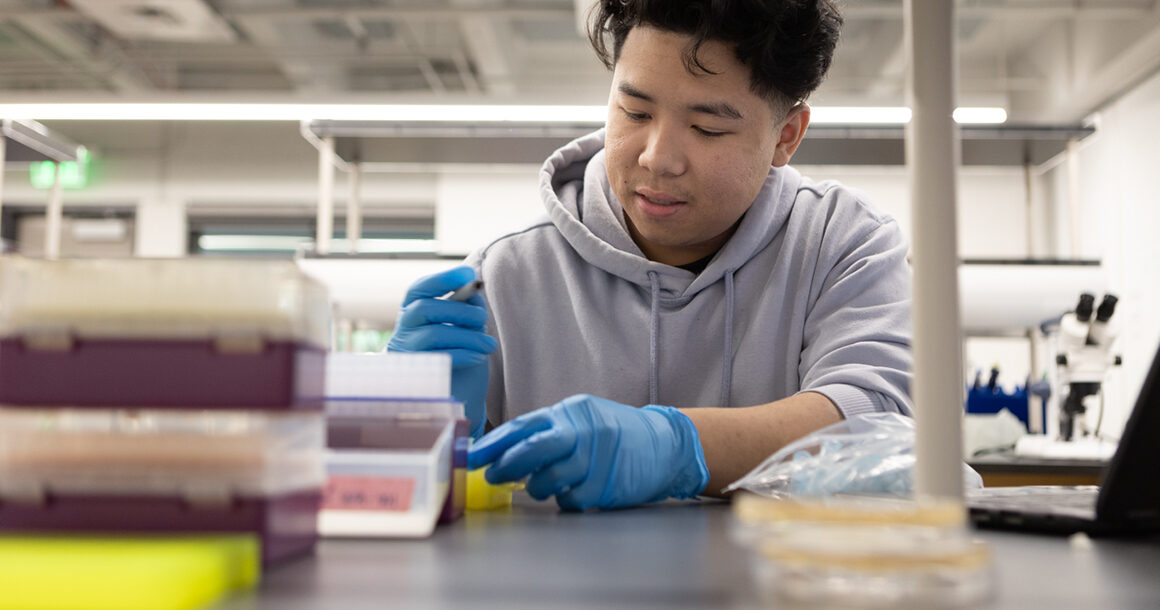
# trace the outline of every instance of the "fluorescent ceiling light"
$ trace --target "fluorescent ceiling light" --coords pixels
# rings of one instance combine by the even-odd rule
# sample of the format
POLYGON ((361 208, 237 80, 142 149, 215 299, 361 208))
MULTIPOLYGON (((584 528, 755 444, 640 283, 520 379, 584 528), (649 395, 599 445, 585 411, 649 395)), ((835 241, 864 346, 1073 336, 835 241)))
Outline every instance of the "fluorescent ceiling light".
POLYGON ((232 235, 204 235, 198 237, 198 246, 201 251, 295 251, 300 247, 310 244, 312 240, 304 237, 286 236, 232 235))
POLYGON ((1007 113, 1005 109, 1000 107, 960 107, 955 109, 953 116, 954 120, 960 124, 1001 124, 1007 122, 1007 113))
MULTIPOLYGON (((811 107, 811 124, 878 125, 904 125, 909 123, 912 113, 909 107, 820 107, 811 107)), ((1006 109, 999 107, 959 107, 954 110, 953 117, 958 124, 1001 124, 1007 121, 1006 109)))
MULTIPOLYGON (((608 110, 602 105, 441 105, 312 104, 206 103, 46 103, 42 104, 0 104, 0 116, 14 119, 57 120, 285 121, 320 120, 501 123, 506 122, 543 123, 586 123, 603 124, 608 110)), ((909 122, 912 112, 906 107, 837 107, 811 106, 811 123, 818 124, 902 125, 909 122)), ((1006 110, 996 107, 963 108, 955 109, 954 119, 961 124, 996 124, 1006 122, 1006 110)))
POLYGON ((911 115, 911 110, 906 107, 830 107, 820 106, 810 108, 810 124, 844 124, 867 125, 903 125, 909 122, 911 115))
MULTIPOLYGON (((301 248, 309 246, 314 242, 313 238, 282 235, 203 235, 198 238, 198 246, 200 250, 210 252, 281 251, 295 252, 301 248)), ((368 254, 389 253, 434 253, 436 249, 436 240, 414 239, 391 239, 363 238, 358 241, 359 252, 368 254)), ((331 252, 344 253, 349 251, 349 242, 345 238, 331 239, 331 252)))

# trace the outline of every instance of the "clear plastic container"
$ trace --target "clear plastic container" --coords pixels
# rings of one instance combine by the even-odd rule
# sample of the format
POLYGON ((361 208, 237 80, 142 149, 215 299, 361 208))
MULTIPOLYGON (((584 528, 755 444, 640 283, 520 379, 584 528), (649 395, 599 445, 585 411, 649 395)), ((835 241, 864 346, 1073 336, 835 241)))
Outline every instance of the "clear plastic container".
POLYGON ((408 417, 348 420, 344 426, 348 429, 341 436, 350 442, 335 449, 336 421, 330 421, 331 448, 326 455, 327 484, 319 517, 319 531, 322 536, 343 537, 425 537, 432 533, 448 497, 452 474, 452 458, 456 421, 445 417, 414 414, 408 417))
POLYGON ((320 488, 324 480, 323 458, 325 421, 322 413, 270 413, 245 411, 58 409, 20 409, 0 408, 0 499, 34 504, 56 495, 119 495, 181 497, 196 503, 224 502, 233 497, 264 497, 320 488))
MULTIPOLYGON (((466 504, 467 486, 467 455, 470 442, 470 424, 465 417, 463 404, 451 398, 401 398, 397 399, 328 399, 325 406, 328 421, 327 444, 332 457, 335 451, 360 450, 377 452, 418 451, 434 451, 438 436, 449 421, 453 424, 453 435, 450 442, 449 491, 437 522, 450 523, 462 516, 466 504)), ((389 534, 388 526, 375 526, 380 535, 425 535, 421 534, 389 534)), ((380 517, 380 521, 391 521, 392 517, 380 517)), ((401 531, 416 529, 404 527, 401 531)))
POLYGON ((843 496, 804 500, 772 499, 743 492, 734 499, 733 540, 752 551, 754 573, 765 591, 771 595, 812 604, 869 607, 953 607, 980 603, 993 595, 992 559, 986 545, 971 538, 963 505, 952 502, 916 502, 905 499, 843 496))
POLYGON ((247 350, 255 340, 290 341, 327 349, 330 343, 330 309, 326 288, 289 261, 263 261, 220 259, 160 259, 38 260, 4 256, 0 261, 0 337, 20 337, 32 348, 58 349, 74 338, 139 339, 173 338, 188 339, 212 338, 226 349, 247 350))

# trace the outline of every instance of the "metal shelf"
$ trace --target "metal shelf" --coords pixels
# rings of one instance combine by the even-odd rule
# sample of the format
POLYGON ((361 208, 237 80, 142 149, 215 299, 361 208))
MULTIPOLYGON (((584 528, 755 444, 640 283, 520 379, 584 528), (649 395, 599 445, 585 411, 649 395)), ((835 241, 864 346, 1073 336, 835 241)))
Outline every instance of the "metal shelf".
MULTIPOLYGON (((321 120, 303 123, 302 134, 314 143, 326 138, 334 138, 336 158, 342 162, 435 164, 446 163, 501 163, 540 164, 552 151, 574 138, 599 128, 603 123, 581 122, 561 124, 522 122, 480 124, 441 122, 363 121, 321 120)), ((1095 128, 1075 125, 1057 126, 1021 125, 967 125, 960 128, 963 166, 1018 166, 1043 164, 1065 151, 1069 142, 1084 139, 1095 132, 1095 128)), ((904 128, 900 126, 852 125, 812 125, 793 159, 795 165, 903 165, 905 161, 904 128)))
MULTIPOLYGON (((1036 166, 1046 163, 1066 150, 1069 142, 1081 140, 1095 133, 1095 128, 1086 126, 986 125, 960 125, 961 161, 962 166, 1036 166)), ((895 126, 858 126, 821 125, 810 127, 793 160, 797 165, 903 165, 905 161, 904 127, 895 126)))
POLYGON ((48 129, 41 124, 30 120, 0 119, 0 134, 5 140, 5 153, 0 159, 5 164, 18 164, 42 161, 51 161, 60 162, 77 160, 81 146, 48 129))

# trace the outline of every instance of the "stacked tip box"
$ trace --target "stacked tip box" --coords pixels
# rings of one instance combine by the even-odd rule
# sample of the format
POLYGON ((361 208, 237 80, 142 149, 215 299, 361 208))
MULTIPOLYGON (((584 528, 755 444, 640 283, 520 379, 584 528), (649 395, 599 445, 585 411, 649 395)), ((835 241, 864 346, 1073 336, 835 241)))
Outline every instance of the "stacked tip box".
POLYGON ((423 537, 431 534, 437 523, 449 523, 462 516, 466 499, 466 469, 470 427, 462 404, 451 396, 451 355, 442 351, 417 353, 329 354, 327 369, 327 484, 319 521, 321 535, 337 537, 423 537))
POLYGON ((317 540, 317 517, 324 478, 325 424, 323 402, 330 307, 325 289, 289 262, 185 259, 44 261, 0 257, 0 530, 11 532, 246 532, 261 537, 263 561, 268 563, 311 552, 317 540))

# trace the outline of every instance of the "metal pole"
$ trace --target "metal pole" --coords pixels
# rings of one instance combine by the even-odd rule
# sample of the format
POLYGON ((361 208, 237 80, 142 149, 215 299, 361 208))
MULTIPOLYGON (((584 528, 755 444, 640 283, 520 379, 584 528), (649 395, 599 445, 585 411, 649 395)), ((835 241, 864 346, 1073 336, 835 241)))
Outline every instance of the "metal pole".
MULTIPOLYGON (((1036 327, 1027 328, 1025 335, 1028 341, 1029 363, 1029 373, 1027 381, 1028 407, 1028 431, 1033 434, 1041 432, 1043 428, 1041 405, 1043 401, 1032 397, 1030 393, 1030 386, 1038 380, 1039 372, 1038 335, 1039 331, 1036 327)), ((1026 247, 1025 252, 1029 259, 1035 257, 1034 236, 1035 217, 1034 210, 1034 184, 1033 167, 1030 157, 1029 144, 1024 149, 1024 158, 1023 171, 1025 194, 1026 247)))
POLYGON ((1069 217, 1069 256, 1074 259, 1080 258, 1080 229, 1082 221, 1082 216, 1080 211, 1079 148, 1077 140, 1073 139, 1068 141, 1066 151, 1067 177, 1067 201, 1069 217))
POLYGON ((361 237, 362 218, 361 213, 361 184, 362 168, 361 163, 354 162, 349 164, 348 185, 347 216, 346 221, 346 234, 348 242, 348 250, 350 254, 357 254, 359 250, 359 241, 361 237))
POLYGON ((1035 217, 1034 210, 1034 180, 1032 172, 1032 165, 1030 159, 1025 157, 1023 168, 1023 172, 1025 193, 1025 237, 1026 241, 1025 254, 1027 258, 1031 259, 1035 257, 1034 236, 1035 217))
POLYGON ((62 223, 62 199, 61 176, 61 166, 59 162, 53 162, 54 177, 49 199, 46 209, 44 257, 49 260, 55 260, 59 258, 60 254, 62 223))
POLYGON ((1042 407, 1044 403, 1043 399, 1032 398, 1030 391, 1031 384, 1037 382, 1039 378, 1039 351, 1038 347, 1039 328, 1029 328, 1026 333, 1029 347, 1029 360, 1030 364, 1027 384, 1028 404, 1028 431, 1032 434, 1038 434, 1044 432, 1042 407))
POLYGON ((913 393, 917 426, 915 488, 917 497, 962 498, 962 449, 961 420, 963 416, 964 387, 958 289, 956 223, 956 176, 959 163, 959 134, 953 119, 956 73, 954 13, 953 0, 905 0, 905 24, 909 62, 908 95, 913 117, 906 130, 906 156, 909 173, 913 225, 912 248, 914 275, 914 345, 915 371, 913 393))
POLYGON ((335 142, 333 137, 327 137, 322 140, 322 145, 319 150, 319 194, 316 224, 316 231, 315 250, 317 254, 324 255, 329 253, 333 231, 334 177, 335 170, 333 161, 335 154, 335 142))

